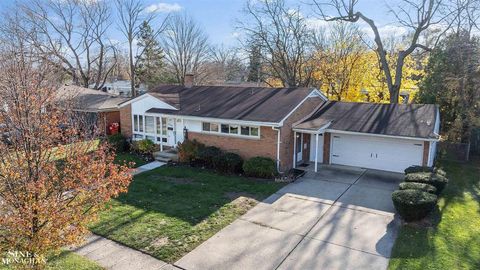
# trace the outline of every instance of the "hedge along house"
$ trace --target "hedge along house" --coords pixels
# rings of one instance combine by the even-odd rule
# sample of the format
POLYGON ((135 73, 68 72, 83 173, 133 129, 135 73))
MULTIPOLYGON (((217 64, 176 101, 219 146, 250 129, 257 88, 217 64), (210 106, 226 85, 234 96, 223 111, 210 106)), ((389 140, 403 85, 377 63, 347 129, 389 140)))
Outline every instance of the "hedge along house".
POLYGON ((284 171, 291 167, 293 156, 293 135, 292 124, 300 120, 328 99, 319 91, 312 88, 276 88, 254 87, 202 86, 185 87, 181 86, 160 86, 142 95, 120 105, 122 129, 123 134, 137 140, 147 138, 160 145, 162 151, 164 147, 174 147, 185 140, 186 136, 190 139, 195 139, 207 145, 216 146, 224 150, 236 153, 246 159, 257 156, 269 157, 276 161, 279 170, 284 171))
POLYGON ((439 139, 440 119, 438 106, 430 104, 390 104, 356 103, 328 101, 323 103, 308 116, 294 125, 296 153, 292 166, 304 161, 306 156, 301 154, 306 148, 297 150, 307 139, 310 143, 309 159, 314 162, 316 172, 318 169, 318 163, 346 165, 367 168, 398 172, 402 172, 406 168, 412 165, 432 166, 435 158, 437 143, 439 139))

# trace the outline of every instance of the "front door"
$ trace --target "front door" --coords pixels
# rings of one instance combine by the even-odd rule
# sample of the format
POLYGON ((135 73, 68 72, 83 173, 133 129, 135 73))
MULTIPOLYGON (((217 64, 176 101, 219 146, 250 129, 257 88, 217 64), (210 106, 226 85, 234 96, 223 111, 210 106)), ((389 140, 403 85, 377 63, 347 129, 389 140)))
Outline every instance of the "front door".
POLYGON ((175 146, 176 144, 175 123, 175 119, 171 118, 167 118, 167 145, 170 146, 175 146))
POLYGON ((303 134, 301 133, 297 133, 295 142, 296 140, 296 160, 297 162, 301 162, 303 159, 303 134))

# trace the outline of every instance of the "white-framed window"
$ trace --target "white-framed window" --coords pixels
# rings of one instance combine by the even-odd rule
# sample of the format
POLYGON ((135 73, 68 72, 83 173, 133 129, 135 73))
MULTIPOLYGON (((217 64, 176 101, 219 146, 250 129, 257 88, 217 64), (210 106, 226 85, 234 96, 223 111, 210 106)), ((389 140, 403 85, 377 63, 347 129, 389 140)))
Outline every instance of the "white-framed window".
POLYGON ((133 115, 134 122, 133 120, 134 130, 136 132, 138 132, 138 115, 133 115))
POLYGON ((154 134, 155 132, 155 122, 154 124, 155 118, 152 116, 145 116, 145 133, 154 134))
POLYGON ((228 135, 233 135, 249 137, 260 137, 259 128, 258 126, 248 126, 232 124, 220 123, 202 122, 202 131, 210 133, 218 133, 228 135))

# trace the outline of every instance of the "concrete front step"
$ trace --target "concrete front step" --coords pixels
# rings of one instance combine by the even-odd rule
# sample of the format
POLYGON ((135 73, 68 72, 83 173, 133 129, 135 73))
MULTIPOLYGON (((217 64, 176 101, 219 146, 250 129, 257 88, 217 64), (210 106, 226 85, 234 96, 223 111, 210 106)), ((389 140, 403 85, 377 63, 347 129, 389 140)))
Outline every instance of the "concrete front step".
POLYGON ((167 150, 167 151, 160 152, 155 152, 153 155, 156 161, 157 160, 162 162, 177 161, 178 159, 178 154, 175 152, 171 150, 167 150))

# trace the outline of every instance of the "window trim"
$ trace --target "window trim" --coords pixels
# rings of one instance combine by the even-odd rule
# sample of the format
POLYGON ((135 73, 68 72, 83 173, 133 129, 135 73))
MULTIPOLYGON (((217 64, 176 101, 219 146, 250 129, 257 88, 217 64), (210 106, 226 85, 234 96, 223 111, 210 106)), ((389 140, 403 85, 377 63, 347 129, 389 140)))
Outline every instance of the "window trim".
POLYGON ((241 138, 252 139, 260 139, 261 137, 260 126, 249 125, 239 124, 231 124, 224 122, 215 122, 201 121, 201 133, 216 135, 223 136, 228 136, 241 138), (242 127, 248 127, 249 133, 249 135, 245 135, 241 133, 242 127), (258 130, 258 134, 256 135, 251 135, 251 130, 252 128, 256 128, 258 130), (231 127, 234 126, 237 128, 237 133, 230 133, 231 131, 231 127), (212 131, 212 124, 216 124, 218 128, 217 131, 212 131), (210 130, 204 130, 204 124, 209 124, 209 126, 210 130), (226 126, 227 130, 226 128, 227 133, 223 132, 222 131, 222 126, 226 126))

